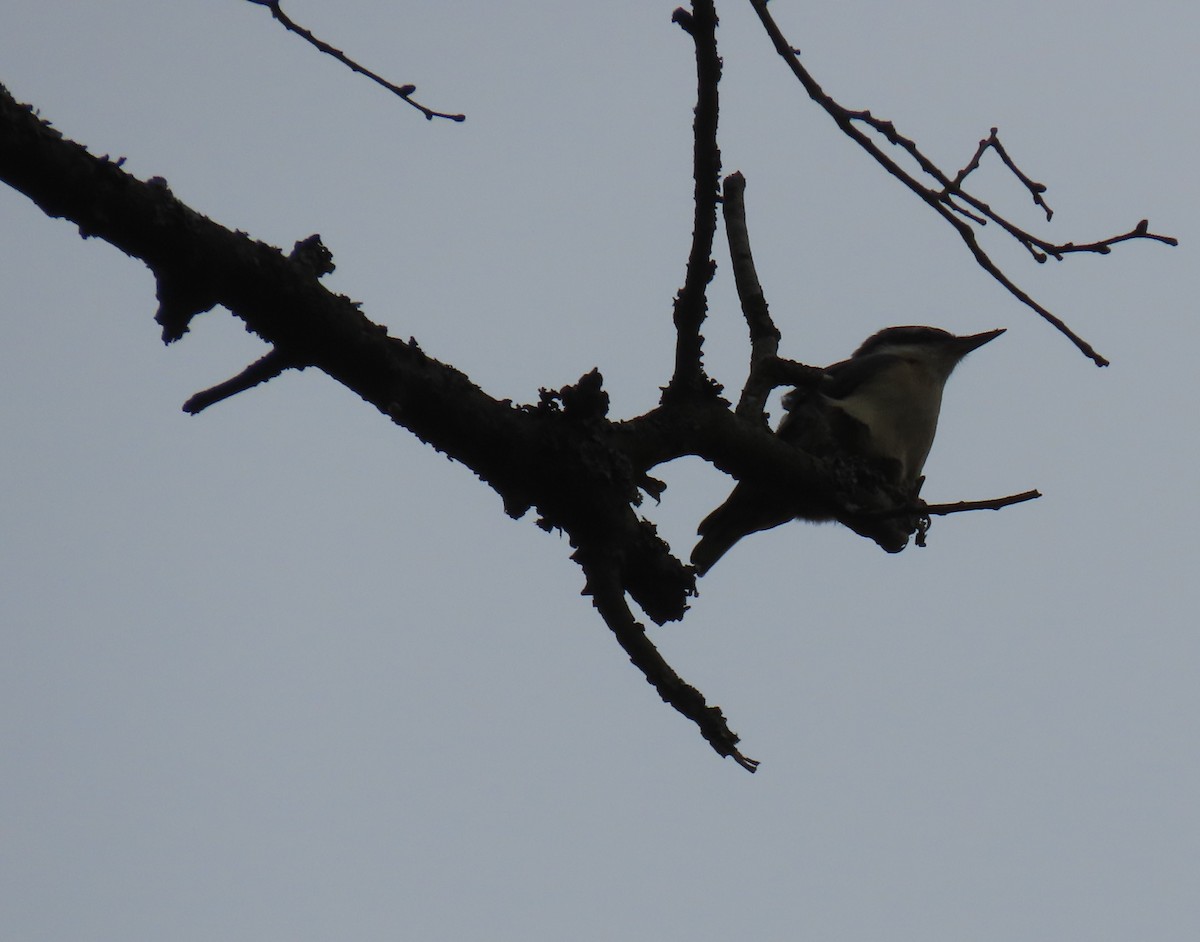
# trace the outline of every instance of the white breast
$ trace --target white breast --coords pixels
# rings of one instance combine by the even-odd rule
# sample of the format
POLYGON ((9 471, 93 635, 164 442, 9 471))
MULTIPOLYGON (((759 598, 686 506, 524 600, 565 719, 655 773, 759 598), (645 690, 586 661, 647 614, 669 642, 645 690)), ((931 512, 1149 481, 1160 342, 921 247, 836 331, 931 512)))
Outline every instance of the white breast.
POLYGON ((830 402, 869 427, 873 449, 878 454, 898 461, 902 468, 902 480, 913 482, 921 473, 935 436, 940 408, 944 378, 934 375, 917 364, 887 370, 886 381, 872 380, 865 383, 847 398, 830 402))

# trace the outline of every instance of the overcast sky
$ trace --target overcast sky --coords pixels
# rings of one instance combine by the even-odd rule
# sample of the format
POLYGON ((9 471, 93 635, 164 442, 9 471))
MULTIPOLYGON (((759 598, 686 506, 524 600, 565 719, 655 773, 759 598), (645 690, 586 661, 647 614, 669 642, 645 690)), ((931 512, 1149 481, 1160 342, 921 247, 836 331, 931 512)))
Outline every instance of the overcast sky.
MULTIPOLYGON (((1200 939, 1200 791, 1197 501, 1197 46, 1200 6, 1172 2, 772 3, 773 12, 820 82, 845 104, 891 119, 954 170, 993 126, 1057 211, 1050 226, 990 156, 978 180, 983 198, 1056 240, 1090 241, 1148 219, 1181 247, 1142 243, 1042 267, 989 231, 987 244, 1012 275, 1114 362, 1099 370, 977 268, 949 228, 867 159, 802 95, 743 2, 721 4, 723 164, 746 173, 750 236, 787 356, 831 363, 889 323, 1010 332, 970 357, 950 382, 924 495, 935 500, 984 498, 1039 487, 1040 502, 937 520, 926 547, 890 556, 844 529, 793 524, 743 542, 709 574, 685 622, 651 630, 667 658, 725 711, 759 774, 719 758, 631 667, 590 605, 564 539, 505 517, 497 495, 317 371, 290 374, 192 418, 179 411, 187 396, 237 373, 265 348, 222 309, 202 316, 175 347, 160 344, 147 269, 0 188, 0 937, 27 942, 437 940, 1156 940, 1200 939)), ((692 47, 661 2, 287 3, 290 15, 439 109, 466 112, 466 123, 433 122, 305 45, 250 2, 6 2, 0 80, 68 135, 144 179, 159 174, 195 210, 279 246, 319 231, 339 266, 325 284, 362 302, 366 315, 467 372, 492 395, 526 402, 599 366, 618 418, 650 409, 672 366, 671 306, 690 242, 692 47)), ((660 468, 670 488, 649 515, 681 556, 729 481, 699 461, 660 468)), ((706 333, 709 371, 736 391, 748 354, 722 243, 706 333)))

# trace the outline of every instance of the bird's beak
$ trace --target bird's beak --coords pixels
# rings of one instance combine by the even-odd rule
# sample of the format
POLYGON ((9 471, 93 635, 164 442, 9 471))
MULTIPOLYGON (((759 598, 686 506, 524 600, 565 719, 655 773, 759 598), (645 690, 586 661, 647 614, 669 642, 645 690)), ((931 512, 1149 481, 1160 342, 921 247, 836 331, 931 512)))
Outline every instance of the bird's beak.
POLYGON ((1004 333, 1006 329, 1002 328, 977 334, 957 337, 955 344, 961 357, 989 342, 1004 333))

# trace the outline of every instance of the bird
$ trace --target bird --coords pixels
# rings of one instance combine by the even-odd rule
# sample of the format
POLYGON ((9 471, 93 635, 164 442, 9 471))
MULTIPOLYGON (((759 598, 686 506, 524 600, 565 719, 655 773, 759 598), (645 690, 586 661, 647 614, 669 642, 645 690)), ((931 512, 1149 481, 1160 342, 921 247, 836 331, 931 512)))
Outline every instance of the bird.
MULTIPOLYGON (((894 326, 878 331, 862 343, 849 359, 827 366, 815 388, 795 388, 783 398, 785 413, 776 434, 785 441, 819 457, 839 453, 864 464, 888 484, 914 496, 919 490, 924 466, 935 436, 945 382, 963 357, 1004 333, 1004 328, 962 336, 929 326, 894 326)), ((726 501, 704 519, 697 528, 700 538, 690 556, 697 574, 703 576, 742 537, 798 518, 815 522, 837 519, 874 538, 887 550, 897 553, 907 542, 912 527, 881 529, 878 523, 868 524, 865 531, 820 497, 787 486, 748 478, 738 483, 726 501)))

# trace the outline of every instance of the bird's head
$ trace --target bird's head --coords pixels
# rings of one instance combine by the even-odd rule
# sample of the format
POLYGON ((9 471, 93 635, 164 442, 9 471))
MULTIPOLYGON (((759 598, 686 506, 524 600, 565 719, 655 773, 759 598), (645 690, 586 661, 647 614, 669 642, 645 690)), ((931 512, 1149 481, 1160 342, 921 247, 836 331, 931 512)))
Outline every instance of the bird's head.
POLYGON ((897 326, 883 329, 865 340, 853 355, 853 360, 877 354, 898 356, 924 364, 946 377, 967 354, 994 339, 1005 332, 1003 328, 971 335, 959 336, 938 328, 923 326, 897 326))

